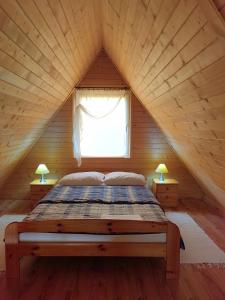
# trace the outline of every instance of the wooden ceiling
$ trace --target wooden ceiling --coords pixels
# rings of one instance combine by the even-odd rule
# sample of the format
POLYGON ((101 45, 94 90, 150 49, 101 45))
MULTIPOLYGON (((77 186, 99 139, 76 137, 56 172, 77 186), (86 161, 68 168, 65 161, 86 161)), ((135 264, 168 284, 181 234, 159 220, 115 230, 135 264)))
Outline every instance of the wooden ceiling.
POLYGON ((66 0, 0 0, 0 58, 1 62, 0 119, 1 128, 0 155, 1 163, 0 184, 4 181, 15 166, 29 150, 40 135, 45 125, 68 96, 72 89, 81 79, 103 45, 109 55, 134 92, 162 128, 176 151, 202 185, 223 204, 225 204, 225 125, 225 28, 223 17, 225 9, 225 0, 215 0, 216 7, 211 0, 66 0))
MULTIPOLYGON (((221 203, 225 204, 225 72, 225 41, 223 33, 215 31, 217 26, 225 30, 224 21, 211 1, 182 0, 128 1, 104 1, 103 12, 104 16, 103 21, 104 47, 111 58, 130 85, 137 96, 157 121, 169 139, 173 147, 201 184, 207 188, 221 203)), ((225 0, 217 0, 216 4, 221 12, 225 6, 225 0)))
POLYGON ((65 0, 61 1, 57 0, 0 0, 0 128, 0 159, 1 163, 0 184, 2 184, 18 163, 28 152, 41 134, 45 125, 68 96, 74 86, 80 81, 102 46, 98 3, 93 0, 83 0, 75 1, 65 0))

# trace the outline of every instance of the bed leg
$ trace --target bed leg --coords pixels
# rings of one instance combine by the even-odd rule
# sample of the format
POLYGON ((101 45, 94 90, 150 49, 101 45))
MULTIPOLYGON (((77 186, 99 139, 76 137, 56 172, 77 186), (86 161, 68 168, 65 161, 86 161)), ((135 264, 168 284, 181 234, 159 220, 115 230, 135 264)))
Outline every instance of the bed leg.
POLYGON ((168 223, 167 240, 167 246, 166 265, 166 279, 173 279, 178 278, 179 274, 180 260, 180 234, 179 230, 177 226, 171 222, 168 223))
POLYGON ((8 278, 12 278, 19 279, 20 275, 20 258, 18 254, 18 237, 17 224, 16 222, 8 225, 5 232, 5 248, 6 268, 6 277, 8 278))
POLYGON ((19 257, 14 253, 16 252, 14 247, 7 247, 6 252, 6 277, 9 278, 18 278, 19 280, 20 274, 20 262, 19 257))

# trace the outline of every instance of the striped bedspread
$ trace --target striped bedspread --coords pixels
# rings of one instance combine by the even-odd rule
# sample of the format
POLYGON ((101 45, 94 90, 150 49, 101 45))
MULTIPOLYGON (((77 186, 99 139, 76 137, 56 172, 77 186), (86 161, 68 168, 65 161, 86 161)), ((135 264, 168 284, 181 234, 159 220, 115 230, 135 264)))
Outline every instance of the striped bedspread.
POLYGON ((136 203, 143 204, 147 203, 152 204, 158 204, 158 202, 151 192, 146 188, 142 186, 109 186, 105 185, 101 186, 66 186, 58 185, 47 194, 39 203, 103 203, 110 204, 108 203, 121 204, 127 204, 136 203))
POLYGON ((158 222, 166 221, 167 219, 158 202, 150 191, 146 188, 142 186, 64 186, 58 185, 51 190, 38 204, 31 213, 27 216, 26 220, 72 219, 106 218, 110 216, 119 216, 123 218, 131 219, 146 220, 158 222))

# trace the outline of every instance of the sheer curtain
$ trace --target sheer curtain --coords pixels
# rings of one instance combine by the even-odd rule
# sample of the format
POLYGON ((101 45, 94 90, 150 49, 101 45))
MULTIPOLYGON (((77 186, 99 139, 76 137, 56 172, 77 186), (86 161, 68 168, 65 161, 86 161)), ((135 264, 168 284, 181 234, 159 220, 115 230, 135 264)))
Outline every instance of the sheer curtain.
POLYGON ((75 89, 73 96, 73 152, 79 167, 81 164, 81 156, 104 157, 129 157, 130 119, 130 94, 129 90, 121 89, 75 89), (114 136, 114 140, 110 138, 114 136))

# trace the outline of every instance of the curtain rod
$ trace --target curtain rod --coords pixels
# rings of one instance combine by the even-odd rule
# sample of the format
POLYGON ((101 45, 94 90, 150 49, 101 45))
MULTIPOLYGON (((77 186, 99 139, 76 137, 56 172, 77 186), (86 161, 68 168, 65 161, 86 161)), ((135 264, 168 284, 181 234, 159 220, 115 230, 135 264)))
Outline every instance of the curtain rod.
POLYGON ((116 90, 114 89, 123 90, 129 90, 129 88, 125 87, 75 87, 75 89, 97 89, 110 90, 112 89, 116 90))

